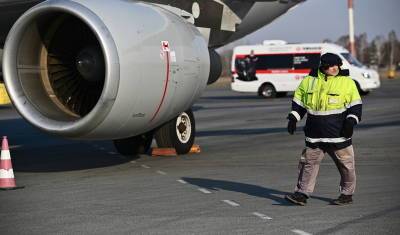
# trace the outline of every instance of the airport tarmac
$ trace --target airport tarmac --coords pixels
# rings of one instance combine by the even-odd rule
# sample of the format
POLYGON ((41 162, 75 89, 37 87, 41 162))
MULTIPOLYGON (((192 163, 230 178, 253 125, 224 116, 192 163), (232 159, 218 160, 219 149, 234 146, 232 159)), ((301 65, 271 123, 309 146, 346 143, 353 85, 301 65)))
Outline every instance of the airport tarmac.
POLYGON ((333 162, 328 156, 323 160, 314 195, 304 207, 291 205, 284 200, 284 195, 293 191, 297 173, 297 165, 304 142, 301 122, 295 135, 291 137, 286 130, 286 116, 290 108, 291 97, 264 100, 254 95, 231 92, 226 85, 210 86, 193 108, 196 121, 197 132, 196 143, 201 146, 202 153, 175 157, 152 157, 145 155, 133 160, 118 155, 109 141, 77 141, 67 140, 41 133, 19 118, 18 114, 10 107, 0 107, 0 135, 8 135, 17 185, 25 188, 13 191, 0 191, 0 234, 325 234, 400 234, 400 80, 382 80, 382 87, 363 97, 363 120, 355 130, 354 141, 357 175, 357 187, 353 205, 336 207, 329 202, 338 196, 339 174, 333 162))

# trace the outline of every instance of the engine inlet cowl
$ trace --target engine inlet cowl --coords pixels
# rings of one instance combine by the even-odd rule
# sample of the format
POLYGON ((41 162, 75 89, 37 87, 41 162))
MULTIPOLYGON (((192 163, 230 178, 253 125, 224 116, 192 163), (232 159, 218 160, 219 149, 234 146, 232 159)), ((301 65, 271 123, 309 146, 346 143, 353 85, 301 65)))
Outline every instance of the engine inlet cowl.
POLYGON ((84 6, 72 1, 49 1, 38 5, 28 11, 19 19, 10 32, 5 45, 3 66, 5 81, 11 97, 15 106, 26 119, 34 125, 48 132, 74 137, 89 132, 101 122, 110 110, 117 93, 119 74, 118 58, 115 44, 107 29, 98 16, 84 6), (114 77, 112 84, 108 77, 114 77))

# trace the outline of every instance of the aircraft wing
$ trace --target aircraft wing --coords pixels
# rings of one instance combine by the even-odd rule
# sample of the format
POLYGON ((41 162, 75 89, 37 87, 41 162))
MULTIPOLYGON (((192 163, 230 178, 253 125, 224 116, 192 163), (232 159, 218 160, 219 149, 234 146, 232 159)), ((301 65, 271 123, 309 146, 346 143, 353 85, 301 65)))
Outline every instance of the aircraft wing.
MULTIPOLYGON (((204 0, 200 1, 188 0, 145 0, 145 2, 159 5, 173 11, 182 17, 193 18, 193 24, 198 28, 207 39, 211 47, 217 47, 223 45, 246 35, 273 21, 276 18, 303 0, 204 0), (198 16, 193 17, 194 11, 199 11, 198 16), (242 22, 246 22, 241 27, 242 22)), ((26 10, 45 0, 0 0, 0 48, 2 48, 5 42, 8 33, 14 23, 26 10)))

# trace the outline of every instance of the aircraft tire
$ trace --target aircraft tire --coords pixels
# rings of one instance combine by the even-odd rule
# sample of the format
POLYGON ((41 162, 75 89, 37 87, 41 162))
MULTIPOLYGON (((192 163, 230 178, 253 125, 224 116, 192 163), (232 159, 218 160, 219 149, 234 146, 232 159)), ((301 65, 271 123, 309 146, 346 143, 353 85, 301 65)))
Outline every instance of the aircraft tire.
POLYGON ((178 117, 177 117, 166 123, 157 130, 155 134, 155 137, 158 147, 163 148, 175 148, 177 154, 184 154, 188 153, 193 145, 195 137, 195 121, 193 113, 190 109, 180 114, 178 117))
POLYGON ((121 154, 127 156, 134 157, 138 155, 139 154, 144 154, 149 152, 153 138, 153 132, 149 132, 144 134, 132 137, 121 139, 113 140, 114 145, 117 151, 121 154))

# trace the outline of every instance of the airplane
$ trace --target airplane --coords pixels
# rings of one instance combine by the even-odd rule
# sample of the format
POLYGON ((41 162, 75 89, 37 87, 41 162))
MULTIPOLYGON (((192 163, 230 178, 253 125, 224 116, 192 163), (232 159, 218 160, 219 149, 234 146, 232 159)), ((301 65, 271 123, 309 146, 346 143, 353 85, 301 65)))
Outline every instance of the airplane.
POLYGON ((178 154, 188 153, 193 145, 195 136, 195 121, 191 107, 208 85, 214 83, 220 76, 222 68, 219 56, 215 49, 241 38, 261 28, 305 0, 110 0, 0 0, 0 48, 3 52, 2 68, 5 85, 14 106, 24 119, 44 132, 72 139, 93 140, 112 140, 118 152, 124 155, 131 156, 148 152, 154 137, 159 147, 175 148, 178 154))

